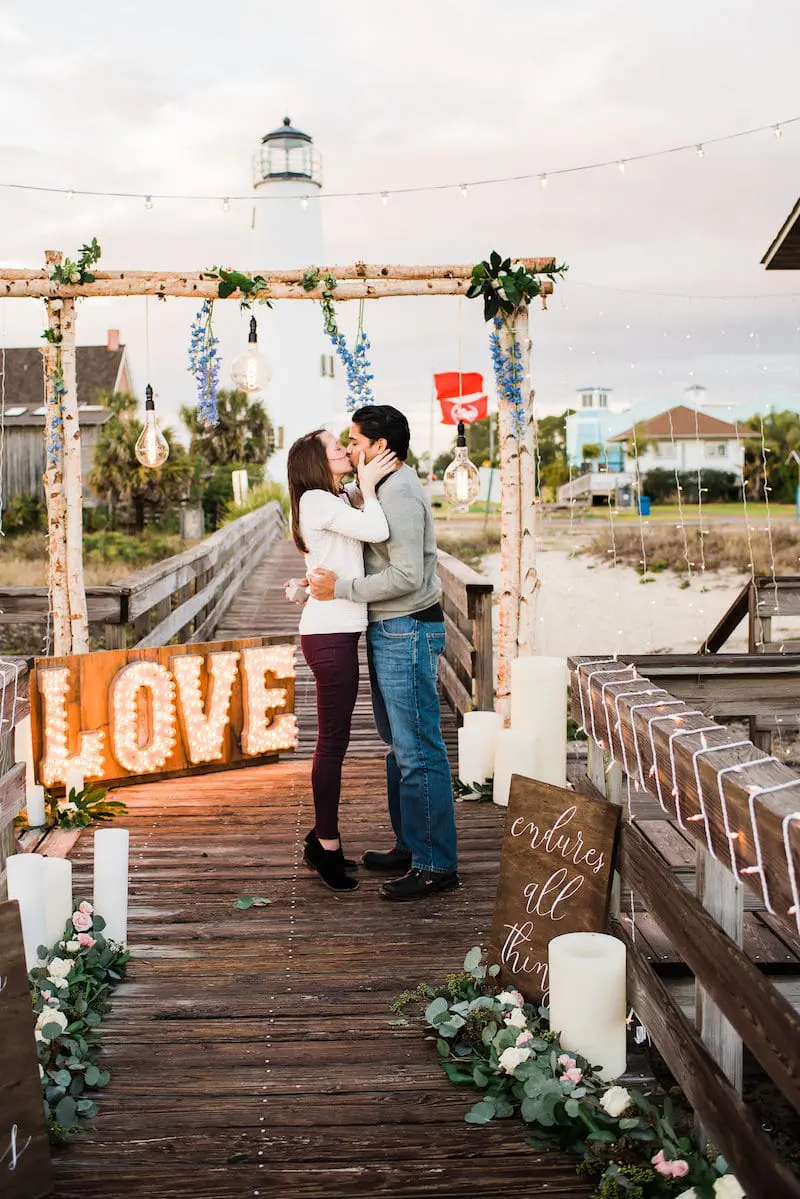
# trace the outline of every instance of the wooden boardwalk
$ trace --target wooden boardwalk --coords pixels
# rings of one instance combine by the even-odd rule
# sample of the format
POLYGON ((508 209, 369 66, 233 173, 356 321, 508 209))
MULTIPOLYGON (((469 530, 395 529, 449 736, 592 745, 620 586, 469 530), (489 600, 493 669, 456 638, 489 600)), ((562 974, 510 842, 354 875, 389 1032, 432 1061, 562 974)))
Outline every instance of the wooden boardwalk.
MULTIPOLYGON (((468 1196, 491 1189, 505 1195, 589 1196, 569 1157, 536 1153, 527 1146, 521 1121, 476 1128, 462 1122, 473 1096, 449 1084, 417 1022, 396 1025, 388 1004, 398 992, 460 969, 465 951, 488 938, 504 813, 491 805, 458 805, 462 890, 401 908, 379 899, 380 878, 361 872, 362 888, 352 896, 334 897, 302 866, 302 840, 312 821, 309 754, 313 744, 313 688, 302 667, 299 673, 300 752, 276 765, 124 789, 131 841, 131 968, 102 1027, 103 1054, 113 1079, 101 1099, 94 1129, 55 1157, 59 1198, 240 1199, 251 1195, 327 1199, 339 1196, 468 1196), (263 895, 272 905, 241 912, 231 906, 239 895, 263 895)), ((346 764, 341 827, 351 855, 391 843, 385 801, 382 748, 372 727, 367 680, 363 676, 352 751, 346 764)), ((298 612, 283 601, 281 582, 298 568, 294 548, 281 544, 253 576, 218 631, 223 638, 264 632, 294 634, 298 612)), ((92 841, 85 833, 73 848, 76 895, 89 895, 92 841)), ((447 718, 448 741, 454 740, 454 723, 447 718)))

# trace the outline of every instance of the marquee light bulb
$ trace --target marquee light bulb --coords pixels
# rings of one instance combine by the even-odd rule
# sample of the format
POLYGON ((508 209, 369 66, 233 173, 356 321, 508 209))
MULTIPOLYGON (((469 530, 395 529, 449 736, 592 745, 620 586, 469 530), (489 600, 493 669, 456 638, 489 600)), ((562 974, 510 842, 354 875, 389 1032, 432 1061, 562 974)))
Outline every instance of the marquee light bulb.
POLYGON ((84 778, 102 776, 104 769, 104 732, 80 732, 80 748, 77 755, 69 757, 67 734, 67 695, 69 688, 69 668, 42 669, 39 676, 39 684, 43 701, 43 758, 41 764, 41 776, 43 784, 47 787, 66 782, 68 771, 81 774, 84 778))
POLYGON ((271 368, 265 357, 258 351, 257 322, 255 317, 251 317, 247 348, 234 358, 231 369, 231 376, 236 388, 249 394, 255 393, 263 390, 268 386, 272 376, 271 368))
POLYGON ((135 455, 137 459, 143 466, 153 469, 162 466, 169 456, 169 444, 158 426, 155 411, 152 388, 149 383, 146 388, 145 419, 144 426, 135 446, 135 455))
POLYGON ((278 711, 287 703, 287 689, 280 687, 267 687, 266 677, 269 672, 276 679, 293 679, 295 675, 295 646, 265 646, 245 648, 241 655, 244 719, 241 737, 241 746, 244 753, 253 756, 282 749, 296 748, 298 736, 295 714, 278 711))
POLYGON ((225 732, 239 657, 239 652, 211 652, 206 660, 209 677, 208 695, 204 710, 200 680, 203 656, 188 654, 171 658, 170 665, 176 682, 189 760, 194 764, 219 760, 223 757, 225 732))
POLYGON ((478 494, 480 489, 480 480, 478 471, 468 456, 464 422, 458 422, 455 457, 444 472, 443 481, 445 496, 455 511, 466 512, 478 494))
POLYGON ((173 752, 177 738, 174 697, 175 688, 170 671, 156 662, 139 661, 127 664, 114 678, 109 696, 113 751, 114 757, 131 774, 145 774, 159 771, 173 752), (140 738, 140 726, 146 728, 146 740, 140 738))

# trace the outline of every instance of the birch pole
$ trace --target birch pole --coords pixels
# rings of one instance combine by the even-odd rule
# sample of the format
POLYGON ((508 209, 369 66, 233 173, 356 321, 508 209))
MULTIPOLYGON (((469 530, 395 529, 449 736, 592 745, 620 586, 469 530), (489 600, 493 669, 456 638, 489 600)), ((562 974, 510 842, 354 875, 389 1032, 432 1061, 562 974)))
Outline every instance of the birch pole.
MULTIPOLYGON (((499 430, 501 473, 501 585, 499 600, 498 662, 496 690, 496 708, 507 720, 510 715, 510 676, 511 662, 516 655, 519 631, 520 591, 521 490, 519 432, 514 409, 501 394, 499 398, 499 430)), ((515 334, 513 322, 503 321, 498 332, 502 351, 506 356, 513 356, 513 345, 515 334)))
POLYGON ((523 412, 519 435, 520 513, 519 553, 520 557, 520 594, 516 656, 525 656, 535 653, 537 598, 540 582, 536 567, 537 472, 537 442, 534 398, 530 375, 530 357, 529 314, 528 305, 523 305, 514 316, 512 326, 521 350, 520 362, 522 373, 520 384, 523 412))
POLYGON ((89 649, 88 614, 84 582, 83 559, 82 484, 81 441, 78 414, 75 333, 76 300, 65 299, 61 313, 61 354, 64 389, 61 398, 64 441, 64 492, 66 512, 66 559, 71 638, 71 653, 86 653, 89 649))
MULTIPOLYGON (((63 426, 60 385, 61 373, 61 314, 64 301, 58 299, 47 302, 46 307, 49 328, 55 340, 48 342, 44 351, 45 369, 45 420, 46 466, 44 477, 48 527, 48 579, 53 627, 53 652, 58 656, 68 654, 71 648, 70 615, 67 584, 66 545, 66 508, 63 471, 64 463, 63 426)), ((48 250, 45 255, 48 266, 57 265, 62 255, 48 250)))

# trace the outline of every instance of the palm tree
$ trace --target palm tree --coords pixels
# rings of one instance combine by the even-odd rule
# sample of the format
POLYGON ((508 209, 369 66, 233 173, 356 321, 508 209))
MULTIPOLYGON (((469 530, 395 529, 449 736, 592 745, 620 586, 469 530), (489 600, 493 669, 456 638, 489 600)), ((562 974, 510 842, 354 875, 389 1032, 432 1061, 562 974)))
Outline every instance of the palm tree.
POLYGON ((196 410, 187 406, 181 407, 181 418, 191 434, 190 455, 201 457, 209 467, 255 464, 263 467, 274 448, 274 430, 268 414, 260 401, 251 399, 246 392, 235 390, 220 390, 217 399, 219 423, 209 429, 199 423, 196 410))
POLYGON ((170 446, 170 455, 163 467, 152 469, 143 467, 136 458, 135 445, 143 427, 136 415, 138 401, 126 392, 102 395, 98 398, 114 413, 103 427, 94 455, 94 464, 89 476, 90 485, 99 493, 106 496, 109 508, 110 526, 114 527, 115 508, 121 502, 130 504, 134 511, 135 532, 143 531, 146 505, 161 509, 182 500, 192 475, 192 464, 185 448, 175 440, 174 432, 168 427, 161 430, 170 446))

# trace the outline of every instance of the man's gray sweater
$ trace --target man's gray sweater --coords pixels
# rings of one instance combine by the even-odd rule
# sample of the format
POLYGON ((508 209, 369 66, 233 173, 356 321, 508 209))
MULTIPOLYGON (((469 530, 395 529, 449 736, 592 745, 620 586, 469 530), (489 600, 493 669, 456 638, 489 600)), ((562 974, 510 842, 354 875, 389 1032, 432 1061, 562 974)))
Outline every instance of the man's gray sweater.
POLYGON ((389 526, 390 536, 386 542, 365 545, 365 579, 338 579, 335 585, 335 597, 369 603, 369 621, 387 620, 421 611, 440 601, 441 589, 437 571, 437 555, 432 511, 429 500, 415 471, 405 464, 379 483, 379 498, 389 526))

